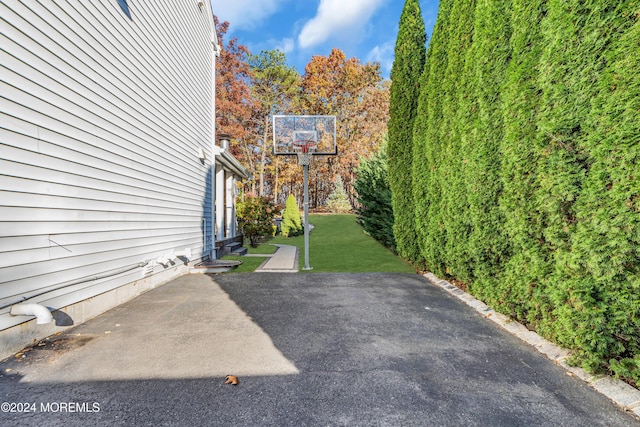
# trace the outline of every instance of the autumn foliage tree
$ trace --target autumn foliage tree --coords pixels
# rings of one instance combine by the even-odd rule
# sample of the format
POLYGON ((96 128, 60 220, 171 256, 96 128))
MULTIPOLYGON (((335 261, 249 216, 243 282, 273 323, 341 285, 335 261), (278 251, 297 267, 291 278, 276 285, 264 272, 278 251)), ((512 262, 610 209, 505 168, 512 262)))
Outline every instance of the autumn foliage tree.
POLYGON ((325 199, 327 194, 332 188, 327 184, 331 181, 330 177, 340 174, 344 182, 351 204, 355 201, 353 186, 355 179, 355 171, 361 157, 368 157, 377 150, 380 140, 385 133, 388 119, 389 85, 382 77, 379 64, 375 63, 362 64, 357 58, 347 58, 340 49, 334 48, 328 56, 315 55, 307 65, 302 80, 302 101, 303 110, 306 114, 323 115, 335 115, 337 119, 337 141, 339 154, 336 159, 314 162, 312 166, 316 179, 322 182, 320 199, 325 199))
POLYGON ((230 23, 226 22, 221 23, 214 15, 218 40, 222 47, 220 57, 216 64, 216 125, 218 134, 227 134, 231 136, 231 152, 250 170, 255 170, 255 160, 252 155, 250 145, 252 141, 251 134, 253 112, 257 104, 252 95, 250 83, 251 75, 251 69, 247 61, 250 51, 234 37, 225 46, 224 39, 230 23))
MULTIPOLYGON (((291 113, 297 108, 300 85, 300 76, 294 67, 288 66, 284 52, 277 50, 268 50, 256 55, 249 55, 248 60, 252 74, 251 87, 251 92, 256 102, 254 110, 254 124, 256 133, 254 137, 260 142, 255 146, 260 156, 259 162, 256 166, 259 177, 259 188, 257 192, 261 195, 265 195, 265 174, 269 172, 273 177, 277 173, 275 159, 271 153, 269 141, 271 128, 271 115, 276 114, 291 113)), ((277 200, 278 187, 273 184, 274 199, 277 200)))
POLYGON ((253 176, 250 191, 271 198, 276 204, 283 204, 285 194, 302 195, 302 171, 295 158, 272 156, 270 148, 270 117, 275 114, 337 115, 337 138, 339 155, 334 158, 315 158, 310 170, 310 186, 311 206, 322 206, 333 188, 331 183, 337 174, 342 177, 351 205, 356 201, 353 186, 360 157, 367 157, 376 151, 387 126, 389 98, 389 82, 383 79, 378 63, 363 64, 356 58, 347 58, 341 50, 335 49, 327 56, 314 56, 307 65, 303 76, 287 64, 285 54, 278 50, 264 51, 255 56, 235 38, 224 43, 229 24, 219 22, 216 17, 216 30, 223 50, 217 63, 216 118, 217 132, 231 135, 231 151, 253 176))

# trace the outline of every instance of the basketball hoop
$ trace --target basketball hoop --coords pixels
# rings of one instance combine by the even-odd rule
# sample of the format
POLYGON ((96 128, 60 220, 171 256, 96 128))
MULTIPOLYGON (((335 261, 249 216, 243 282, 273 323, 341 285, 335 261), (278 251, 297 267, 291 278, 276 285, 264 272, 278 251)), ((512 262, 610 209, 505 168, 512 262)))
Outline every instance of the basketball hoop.
POLYGON ((317 146, 315 139, 308 139, 304 140, 299 140, 293 141, 293 148, 298 157, 298 163, 303 166, 309 166, 311 162, 312 158, 317 146))
POLYGON ((309 166, 314 155, 328 156, 337 154, 336 126, 336 116, 302 115, 295 116, 287 115, 273 115, 273 153, 277 155, 284 155, 288 156, 297 155, 299 164, 303 170, 304 206, 304 270, 311 270, 309 263, 309 234, 310 230, 308 218, 309 202, 309 191, 308 187, 309 175, 309 166))

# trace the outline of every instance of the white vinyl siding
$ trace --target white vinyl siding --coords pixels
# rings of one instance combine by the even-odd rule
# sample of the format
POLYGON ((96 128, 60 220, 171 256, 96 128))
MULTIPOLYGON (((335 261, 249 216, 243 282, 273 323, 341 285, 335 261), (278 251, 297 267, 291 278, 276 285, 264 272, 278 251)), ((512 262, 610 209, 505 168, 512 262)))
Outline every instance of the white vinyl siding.
MULTIPOLYGON (((0 4, 0 305, 53 289, 61 289, 42 298, 51 305, 68 304, 140 278, 143 269, 135 266, 177 249, 191 248, 196 259, 204 254, 203 218, 210 222, 209 160, 203 165, 197 155, 199 146, 210 154, 212 139, 212 75, 213 57, 210 9, 189 0, 128 0, 131 19, 121 10, 117 0, 3 0, 0 4), (61 286, 129 267, 133 270, 111 278, 105 278, 66 288, 61 286)), ((0 320, 0 330, 7 323, 0 320)))

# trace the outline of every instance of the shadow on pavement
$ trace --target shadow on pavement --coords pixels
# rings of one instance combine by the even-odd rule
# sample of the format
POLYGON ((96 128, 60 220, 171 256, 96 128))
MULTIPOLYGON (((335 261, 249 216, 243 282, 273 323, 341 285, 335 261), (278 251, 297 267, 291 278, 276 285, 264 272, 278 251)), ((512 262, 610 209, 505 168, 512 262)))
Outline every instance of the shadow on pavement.
POLYGON ((189 276, 160 287, 69 332, 57 351, 22 361, 6 361, 1 365, 0 402, 35 404, 35 413, 0 413, 0 425, 88 425, 297 425, 510 426, 525 425, 548 426, 633 426, 637 422, 578 379, 567 376, 563 370, 420 276, 392 274, 253 274, 193 278, 189 276), (225 374, 239 374, 239 386, 224 385, 225 374), (63 403, 80 412, 59 411, 63 403), (73 337, 85 340, 78 346, 73 337))

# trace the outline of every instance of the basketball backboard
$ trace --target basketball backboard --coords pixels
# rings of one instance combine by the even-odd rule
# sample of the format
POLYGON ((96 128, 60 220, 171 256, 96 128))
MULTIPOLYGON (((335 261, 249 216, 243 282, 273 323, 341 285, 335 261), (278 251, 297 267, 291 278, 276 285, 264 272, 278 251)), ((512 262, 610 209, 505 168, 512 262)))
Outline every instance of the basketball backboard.
POLYGON ((336 130, 336 117, 323 115, 273 115, 273 132, 274 154, 279 155, 295 155, 301 153, 308 153, 314 155, 337 155, 336 130))

